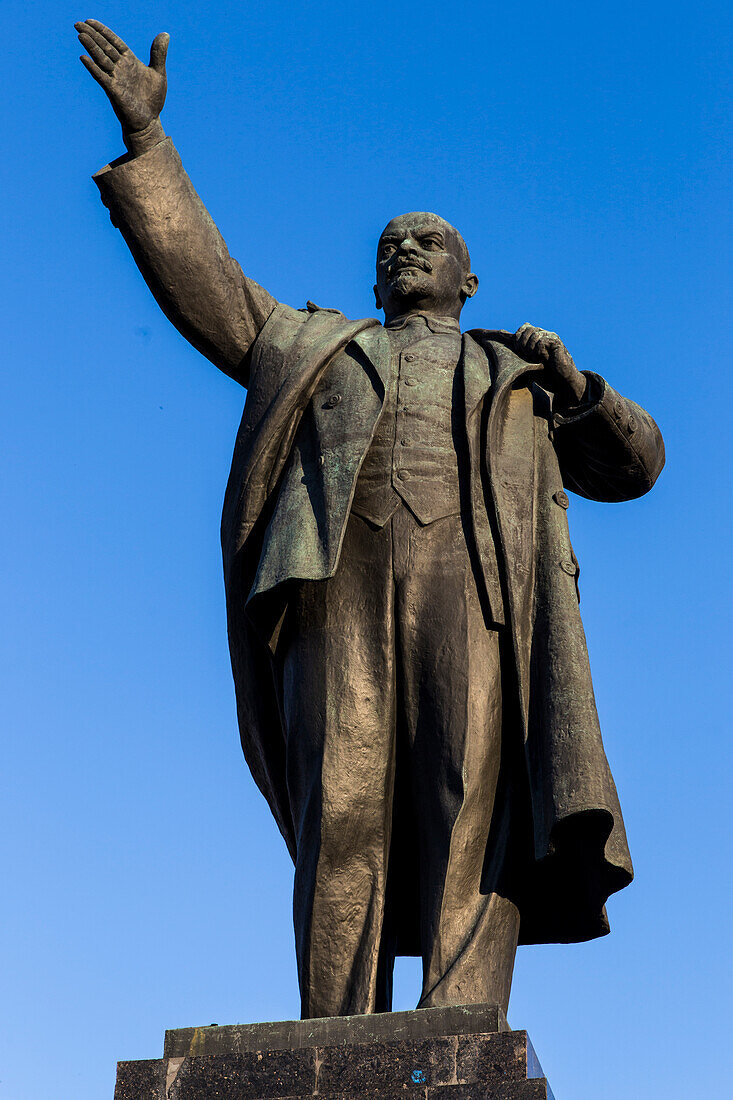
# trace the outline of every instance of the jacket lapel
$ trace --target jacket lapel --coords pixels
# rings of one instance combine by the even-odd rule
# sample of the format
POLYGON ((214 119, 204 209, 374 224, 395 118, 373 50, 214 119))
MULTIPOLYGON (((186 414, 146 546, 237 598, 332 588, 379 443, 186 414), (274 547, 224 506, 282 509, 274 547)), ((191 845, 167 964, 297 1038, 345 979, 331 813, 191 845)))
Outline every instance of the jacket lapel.
POLYGON ((491 372, 489 358, 486 353, 469 333, 463 333, 461 359, 462 357, 466 420, 468 420, 492 385, 491 372))
POLYGON ((488 468, 502 554, 505 565, 514 649, 522 687, 520 702, 526 735, 529 712, 529 674, 531 625, 534 585, 535 464, 535 423, 531 382, 543 369, 541 365, 528 363, 499 341, 487 340, 486 345, 492 360, 494 386, 488 422, 486 464, 488 468), (516 385, 522 378, 525 385, 516 385))
POLYGON ((376 323, 371 327, 366 329, 354 337, 352 342, 356 344, 367 357, 374 367, 380 377, 385 393, 389 382, 391 356, 389 338, 385 329, 380 323, 376 323))

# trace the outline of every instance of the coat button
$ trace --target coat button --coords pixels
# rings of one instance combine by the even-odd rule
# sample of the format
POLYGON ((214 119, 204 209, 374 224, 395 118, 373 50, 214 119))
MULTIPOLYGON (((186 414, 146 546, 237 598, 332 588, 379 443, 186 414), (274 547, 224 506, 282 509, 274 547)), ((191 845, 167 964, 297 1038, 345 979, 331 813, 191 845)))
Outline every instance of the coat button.
POLYGON ((637 427, 637 423, 636 419, 631 415, 628 420, 627 427, 628 434, 632 434, 636 431, 637 427))
POLYGON ((621 402, 617 400, 613 406, 613 412, 617 419, 621 419, 623 412, 623 406, 621 402))
POLYGON ((553 494, 553 498, 560 507, 564 509, 568 508, 570 502, 566 492, 563 490, 559 490, 553 494))
POLYGON ((575 576, 577 571, 577 567, 575 563, 571 561, 560 561, 560 566, 563 571, 570 576, 575 576))
POLYGON ((329 396, 324 405, 324 407, 332 408, 336 406, 340 403, 342 399, 341 394, 335 393, 329 396))

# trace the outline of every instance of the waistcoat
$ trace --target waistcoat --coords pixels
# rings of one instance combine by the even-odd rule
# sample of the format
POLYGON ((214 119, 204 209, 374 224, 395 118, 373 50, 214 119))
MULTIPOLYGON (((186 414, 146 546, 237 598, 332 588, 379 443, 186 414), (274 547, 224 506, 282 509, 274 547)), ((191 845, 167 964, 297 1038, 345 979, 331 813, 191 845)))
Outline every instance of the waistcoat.
POLYGON ((374 437, 358 478, 352 510, 382 527, 403 500, 422 525, 460 512, 459 462, 463 459, 463 433, 454 427, 453 404, 454 381, 461 348, 460 330, 432 332, 421 315, 395 331, 388 329, 391 348, 390 376, 383 407, 374 437))

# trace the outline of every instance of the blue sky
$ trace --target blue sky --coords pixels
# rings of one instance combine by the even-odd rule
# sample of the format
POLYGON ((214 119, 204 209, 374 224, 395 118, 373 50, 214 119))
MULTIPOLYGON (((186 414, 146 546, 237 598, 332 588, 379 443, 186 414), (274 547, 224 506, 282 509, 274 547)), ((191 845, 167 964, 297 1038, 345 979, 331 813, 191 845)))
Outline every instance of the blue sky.
MULTIPOLYGON (((300 307, 309 298, 357 317, 372 314, 373 253, 378 233, 393 214, 435 209, 463 230, 482 286, 464 313, 465 326, 517 328, 524 320, 559 331, 581 368, 594 369, 653 413, 665 435, 669 463, 652 495, 621 506, 571 500, 571 528, 582 571, 582 605, 605 741, 623 807, 638 879, 608 906, 613 935, 583 946, 520 948, 509 1021, 529 1030, 558 1100, 717 1096, 731 1073, 724 1040, 730 1031, 730 486, 730 25, 724 3, 480 4, 417 3, 207 4, 115 0, 86 11, 63 0, 4 1, 2 194, 5 208, 3 429, 1 696, 6 734, 0 811, 4 897, 0 927, 0 1096, 13 1100, 112 1100, 115 1060, 157 1057, 166 1027, 290 1018, 299 1011, 290 916, 291 867, 276 829, 241 760, 227 654, 218 531, 219 511, 244 393, 191 349, 161 315, 101 205, 90 174, 123 151, 117 124, 103 94, 79 63, 73 22, 91 15, 113 26, 145 59, 155 32, 170 32, 169 99, 162 119, 199 191, 243 268, 280 299, 300 307)), ((410 959, 398 969, 398 1007, 413 1007, 418 966, 410 959)))

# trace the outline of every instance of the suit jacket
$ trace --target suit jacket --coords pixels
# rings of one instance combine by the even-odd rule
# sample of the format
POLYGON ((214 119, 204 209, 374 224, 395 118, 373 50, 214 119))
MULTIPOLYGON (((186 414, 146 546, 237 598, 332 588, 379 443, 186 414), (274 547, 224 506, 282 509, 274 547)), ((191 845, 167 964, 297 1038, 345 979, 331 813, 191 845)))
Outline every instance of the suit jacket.
MULTIPOLYGON (((337 311, 313 307, 301 312, 257 297, 266 293, 243 277, 190 184, 171 145, 166 141, 144 156, 109 167, 96 177, 102 195, 155 296, 176 326, 219 367, 249 387, 224 503, 222 537, 230 647, 243 749, 254 778, 268 801, 292 855, 296 847, 285 778, 284 740, 273 679, 271 653, 294 583, 328 578, 335 572, 358 473, 374 432, 384 396, 388 354, 386 334, 376 319, 349 320, 337 311), (253 302, 267 318, 255 336, 253 302)), ((533 856, 524 868, 517 898, 521 914, 521 942, 579 941, 608 932, 604 901, 633 877, 617 794, 603 750, 578 602, 576 559, 568 536, 566 487, 593 500, 618 501, 640 496, 651 488, 664 463, 663 442, 652 417, 597 376, 588 374, 590 397, 581 408, 553 411, 551 398, 541 385, 542 366, 525 362, 481 329, 465 334, 459 370, 470 459, 471 519, 483 573, 489 620, 505 624, 511 635, 516 696, 516 737, 523 761, 533 856)), ((401 929, 402 947, 415 939, 413 928, 401 929)))

